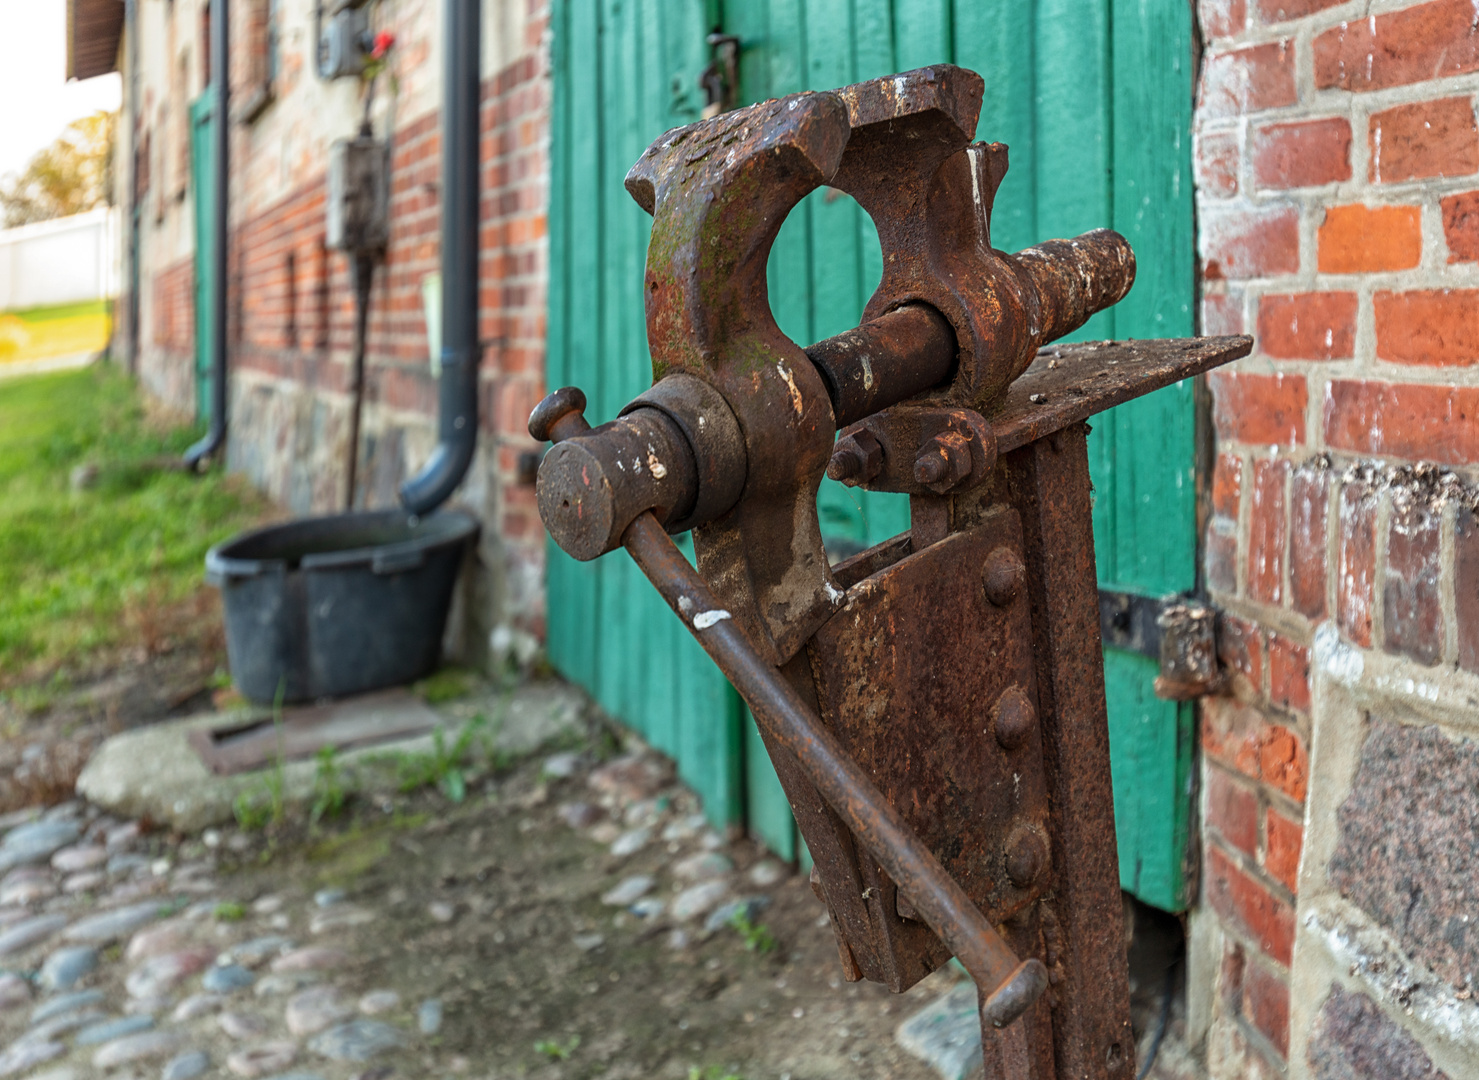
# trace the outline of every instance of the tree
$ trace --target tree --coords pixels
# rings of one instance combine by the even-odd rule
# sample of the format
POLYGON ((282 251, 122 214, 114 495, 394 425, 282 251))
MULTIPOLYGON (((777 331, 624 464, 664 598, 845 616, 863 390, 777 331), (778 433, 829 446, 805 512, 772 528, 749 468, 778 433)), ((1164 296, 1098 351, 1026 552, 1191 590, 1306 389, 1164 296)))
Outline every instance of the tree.
POLYGON ((0 207, 6 228, 82 213, 110 201, 115 133, 118 113, 99 111, 68 126, 55 142, 38 152, 19 176, 13 175, 0 182, 0 207))

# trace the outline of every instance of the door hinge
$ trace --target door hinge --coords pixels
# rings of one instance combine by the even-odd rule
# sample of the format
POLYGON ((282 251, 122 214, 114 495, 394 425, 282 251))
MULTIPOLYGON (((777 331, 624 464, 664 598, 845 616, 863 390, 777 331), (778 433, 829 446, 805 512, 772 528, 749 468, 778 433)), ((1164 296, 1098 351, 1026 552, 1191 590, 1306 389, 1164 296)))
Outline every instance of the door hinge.
POLYGON ((707 36, 706 41, 712 52, 711 63, 700 76, 699 82, 707 98, 701 117, 707 120, 735 108, 738 98, 738 55, 741 42, 739 37, 716 30, 707 36))
POLYGON ((1178 595, 1156 598, 1133 593, 1099 589, 1099 604, 1102 644, 1148 656, 1158 661, 1161 669, 1153 687, 1157 696, 1171 700, 1186 700, 1216 692, 1222 683, 1217 646, 1218 609, 1196 598, 1178 595))

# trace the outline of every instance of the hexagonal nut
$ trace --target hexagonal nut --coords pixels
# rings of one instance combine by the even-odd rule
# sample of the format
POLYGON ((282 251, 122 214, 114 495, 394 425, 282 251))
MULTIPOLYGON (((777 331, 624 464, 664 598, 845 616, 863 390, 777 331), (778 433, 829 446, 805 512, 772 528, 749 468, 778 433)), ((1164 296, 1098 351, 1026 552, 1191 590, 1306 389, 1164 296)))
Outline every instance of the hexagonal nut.
POLYGON ((943 495, 958 486, 970 477, 973 466, 969 437, 953 430, 946 430, 935 435, 923 445, 916 459, 915 480, 938 494, 943 495))
POLYGON ((855 486, 867 483, 877 476, 882 466, 882 447, 873 434, 865 429, 860 429, 852 433, 845 435, 837 441, 827 468, 827 477, 850 486, 855 486))

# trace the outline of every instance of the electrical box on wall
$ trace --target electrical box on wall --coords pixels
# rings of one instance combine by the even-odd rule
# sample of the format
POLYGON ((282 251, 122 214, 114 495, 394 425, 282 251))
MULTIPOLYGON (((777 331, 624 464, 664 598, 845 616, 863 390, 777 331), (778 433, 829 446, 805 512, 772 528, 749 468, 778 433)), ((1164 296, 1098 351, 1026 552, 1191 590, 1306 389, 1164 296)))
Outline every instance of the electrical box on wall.
POLYGON ((365 134, 352 139, 334 141, 329 154, 326 243, 328 247, 353 253, 381 252, 388 244, 389 216, 388 150, 384 143, 365 134))
POLYGON ((368 12, 365 8, 348 7, 331 14, 323 12, 319 19, 318 71, 321 78, 330 79, 359 75, 364 69, 368 56, 368 12))

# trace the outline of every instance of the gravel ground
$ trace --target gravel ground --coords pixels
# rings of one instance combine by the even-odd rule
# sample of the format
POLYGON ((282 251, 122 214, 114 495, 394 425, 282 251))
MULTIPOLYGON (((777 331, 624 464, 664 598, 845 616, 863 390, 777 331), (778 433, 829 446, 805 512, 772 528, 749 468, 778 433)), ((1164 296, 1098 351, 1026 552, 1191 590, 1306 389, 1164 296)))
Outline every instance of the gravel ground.
POLYGON ((217 1077, 340 1080, 400 1077, 658 1078, 719 1080, 927 1077, 935 1075, 895 1046, 892 1033, 903 1018, 953 985, 955 974, 941 971, 901 998, 871 984, 842 984, 831 929, 804 879, 746 840, 725 839, 707 826, 691 793, 673 781, 664 760, 639 750, 599 765, 591 744, 471 780, 465 800, 455 805, 436 790, 355 797, 343 816, 311 826, 299 810, 266 832, 210 831, 195 839, 163 835, 78 802, 9 816, 0 856, 0 1075, 52 1080, 217 1077))

